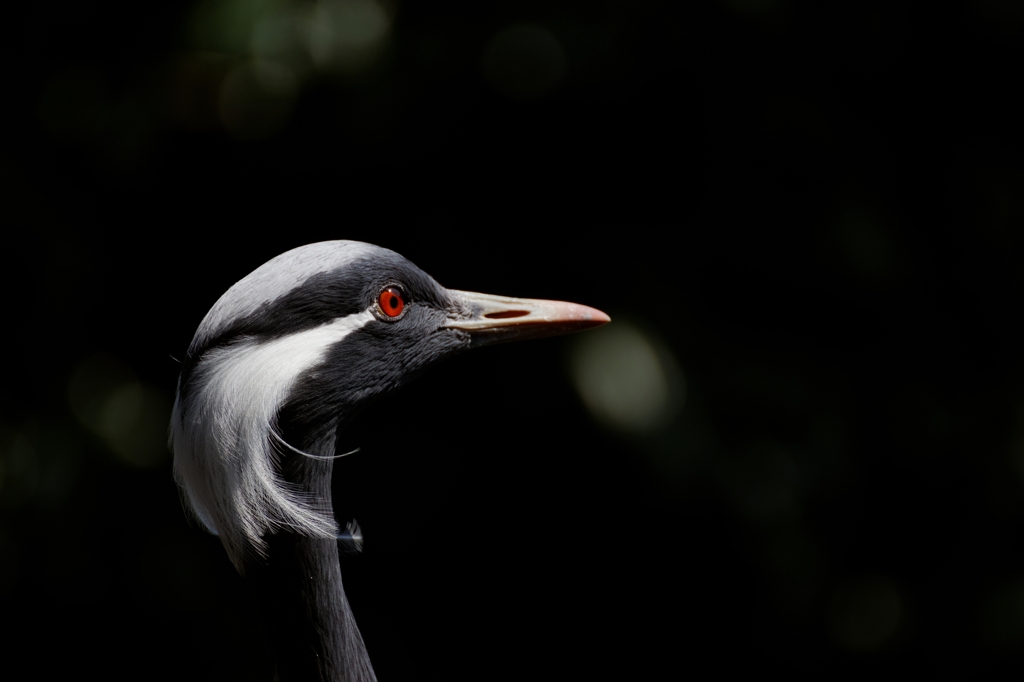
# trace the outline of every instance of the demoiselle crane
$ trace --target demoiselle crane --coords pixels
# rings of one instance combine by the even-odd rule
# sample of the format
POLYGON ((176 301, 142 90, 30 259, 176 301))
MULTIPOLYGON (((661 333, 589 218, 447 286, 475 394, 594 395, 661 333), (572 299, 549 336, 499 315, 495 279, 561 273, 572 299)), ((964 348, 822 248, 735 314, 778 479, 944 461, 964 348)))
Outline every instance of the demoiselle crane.
POLYGON ((338 437, 360 405, 400 386, 431 365, 462 350, 494 343, 573 332, 609 322, 607 314, 573 303, 511 298, 446 289, 394 251, 361 242, 331 241, 302 246, 275 257, 232 286, 203 318, 182 363, 170 428, 175 476, 193 515, 221 541, 229 557, 258 600, 274 648, 278 680, 375 681, 365 647, 343 589, 338 550, 339 529, 332 512, 331 479, 338 437))

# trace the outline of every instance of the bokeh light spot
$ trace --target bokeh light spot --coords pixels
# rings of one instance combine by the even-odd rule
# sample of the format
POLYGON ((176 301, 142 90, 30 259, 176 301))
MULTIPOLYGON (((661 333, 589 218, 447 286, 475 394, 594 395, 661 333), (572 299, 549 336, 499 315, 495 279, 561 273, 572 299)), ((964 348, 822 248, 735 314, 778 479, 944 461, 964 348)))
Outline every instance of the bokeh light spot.
POLYGON ((981 629, 987 645, 998 649, 1019 650, 1024 644, 1024 579, 1012 583, 996 587, 988 596, 983 606, 981 629))
POLYGON ((18 506, 34 498, 40 480, 40 473, 39 461, 32 443, 25 433, 19 432, 5 437, 0 450, 0 499, 8 506, 18 506))
POLYGON ((68 390, 72 410, 82 424, 100 437, 113 453, 126 463, 145 467, 158 465, 168 457, 166 438, 171 406, 169 397, 164 393, 139 381, 129 367, 118 359, 107 355, 97 355, 83 362, 72 375, 68 390))
POLYGON ((511 99, 524 100, 544 95, 556 89, 566 75, 567 63, 562 46, 551 32, 541 26, 518 24, 505 28, 492 38, 484 48, 481 61, 481 69, 486 80, 499 93, 511 99))
POLYGON ((63 423, 50 421, 32 421, 15 430, 0 428, 0 504, 13 507, 29 504, 42 507, 58 506, 66 499, 78 480, 81 467, 80 453, 73 434, 63 423))
POLYGON ((192 22, 192 34, 197 43, 220 52, 237 55, 245 54, 250 45, 255 27, 265 18, 275 15, 285 3, 280 0, 204 0, 195 9, 192 22))
POLYGON ((219 110, 222 122, 230 134, 237 139, 254 140, 267 138, 283 128, 290 117, 298 90, 298 83, 292 71, 286 65, 266 60, 254 60, 240 64, 228 73, 221 86, 220 93, 219 110))
POLYGON ((374 0, 328 0, 317 4, 310 22, 308 38, 310 56, 318 66, 334 67, 349 71, 360 70, 373 62, 378 55, 390 28, 390 19, 384 8, 374 0))
POLYGON ((844 214, 838 224, 837 237, 848 263, 855 273, 867 280, 882 281, 894 271, 894 250, 889 236, 883 225, 866 211, 851 209, 844 214))
POLYGON ((294 69, 300 69, 309 64, 305 48, 305 37, 308 31, 308 13, 303 13, 294 7, 285 7, 262 15, 254 24, 250 34, 250 53, 259 58, 284 62, 294 69))
POLYGON ((573 349, 570 362, 573 380, 585 404, 596 419, 616 429, 634 433, 650 432, 665 424, 682 408, 684 396, 684 380, 678 365, 665 346, 650 334, 631 324, 617 319, 615 323, 580 336, 573 349))
POLYGON ((795 515, 799 508, 798 494, 800 482, 800 472, 796 463, 784 446, 773 442, 763 442, 755 444, 729 466, 728 482, 736 492, 742 512, 753 521, 768 524, 780 522, 795 515))
POLYGON ((841 587, 832 598, 830 608, 830 624, 834 641, 844 649, 855 652, 875 651, 892 639, 900 622, 903 608, 900 593, 893 581, 883 576, 874 576, 854 580, 841 587))

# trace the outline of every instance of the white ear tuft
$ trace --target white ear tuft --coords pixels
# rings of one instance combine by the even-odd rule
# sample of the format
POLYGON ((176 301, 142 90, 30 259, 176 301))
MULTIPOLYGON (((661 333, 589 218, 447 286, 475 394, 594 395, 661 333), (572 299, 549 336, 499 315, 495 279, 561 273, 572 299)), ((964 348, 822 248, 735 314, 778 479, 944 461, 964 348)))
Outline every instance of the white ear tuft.
POLYGON ((278 412, 300 374, 322 362, 329 348, 374 319, 369 309, 308 330, 267 341, 245 338, 207 352, 194 368, 184 401, 179 391, 173 408, 170 439, 174 457, 175 478, 184 491, 195 516, 220 538, 231 560, 241 572, 247 552, 266 553, 265 535, 279 529, 326 539, 336 538, 338 531, 331 509, 280 479, 274 465, 275 452, 270 436, 278 412))

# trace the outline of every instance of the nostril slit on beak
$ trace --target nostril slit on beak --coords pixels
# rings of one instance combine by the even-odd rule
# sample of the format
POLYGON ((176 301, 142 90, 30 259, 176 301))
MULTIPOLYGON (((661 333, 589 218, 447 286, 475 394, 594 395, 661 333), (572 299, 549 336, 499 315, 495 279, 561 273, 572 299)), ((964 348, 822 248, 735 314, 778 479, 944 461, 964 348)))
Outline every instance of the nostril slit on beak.
POLYGON ((529 315, 529 311, 525 310, 506 310, 483 315, 486 319, 505 319, 521 317, 529 315))

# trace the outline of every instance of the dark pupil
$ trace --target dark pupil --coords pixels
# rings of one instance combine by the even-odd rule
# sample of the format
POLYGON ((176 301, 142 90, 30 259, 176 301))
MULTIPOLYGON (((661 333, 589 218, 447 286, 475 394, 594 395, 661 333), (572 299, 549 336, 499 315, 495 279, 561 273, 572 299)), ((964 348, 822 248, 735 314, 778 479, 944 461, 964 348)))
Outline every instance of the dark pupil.
POLYGON ((396 295, 392 294, 389 299, 389 307, 393 309, 398 307, 398 298, 396 295))

